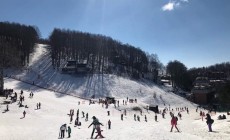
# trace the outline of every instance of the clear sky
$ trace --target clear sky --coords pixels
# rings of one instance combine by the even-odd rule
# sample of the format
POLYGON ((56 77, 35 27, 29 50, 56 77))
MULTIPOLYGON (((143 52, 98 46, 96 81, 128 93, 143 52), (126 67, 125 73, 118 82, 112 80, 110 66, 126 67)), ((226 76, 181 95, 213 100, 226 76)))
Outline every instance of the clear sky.
POLYGON ((144 51, 150 53, 156 53, 162 63, 166 65, 171 60, 178 60, 183 63, 189 68, 207 66, 218 63, 230 61, 230 0, 0 0, 0 21, 4 21, 15 22, 28 25, 35 25, 40 29, 42 38, 47 38, 55 27, 106 35, 123 43, 127 43, 140 48, 144 51))

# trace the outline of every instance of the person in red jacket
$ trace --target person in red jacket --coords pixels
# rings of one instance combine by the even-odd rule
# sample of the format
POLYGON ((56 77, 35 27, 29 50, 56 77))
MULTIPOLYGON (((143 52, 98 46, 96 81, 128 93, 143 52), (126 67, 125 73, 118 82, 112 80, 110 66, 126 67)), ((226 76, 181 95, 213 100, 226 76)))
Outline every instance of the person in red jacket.
POLYGON ((172 125, 170 133, 171 132, 172 132, 174 126, 176 128, 178 132, 180 132, 178 128, 177 129, 177 124, 178 118, 174 116, 173 116, 171 120, 171 125, 172 125))

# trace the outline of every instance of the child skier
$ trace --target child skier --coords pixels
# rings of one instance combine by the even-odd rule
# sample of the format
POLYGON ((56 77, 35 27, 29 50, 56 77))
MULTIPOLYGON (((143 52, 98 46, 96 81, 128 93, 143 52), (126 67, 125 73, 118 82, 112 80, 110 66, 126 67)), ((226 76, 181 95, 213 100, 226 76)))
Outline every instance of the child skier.
POLYGON ((67 130, 68 134, 68 138, 72 137, 71 136, 71 129, 69 125, 67 130))
POLYGON ((172 132, 174 126, 176 128, 178 132, 180 132, 178 128, 177 127, 177 121, 178 121, 177 117, 173 116, 171 120, 171 125, 172 125, 170 133, 171 132, 172 132))

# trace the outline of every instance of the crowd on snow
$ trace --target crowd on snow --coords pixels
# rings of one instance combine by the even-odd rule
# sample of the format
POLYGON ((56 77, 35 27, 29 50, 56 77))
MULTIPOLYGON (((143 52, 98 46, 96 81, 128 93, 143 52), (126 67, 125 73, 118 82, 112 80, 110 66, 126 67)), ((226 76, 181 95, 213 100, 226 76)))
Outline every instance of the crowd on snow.
MULTIPOLYGON (((167 107, 164 103, 164 109, 159 111, 160 112, 155 112, 155 121, 158 122, 158 114, 161 114, 162 118, 165 119, 165 114, 169 114, 171 118, 171 127, 170 132, 172 132, 174 127, 179 132, 181 132, 177 126, 179 118, 181 121, 182 119, 182 113, 186 113, 189 114, 189 108, 187 107, 183 107, 171 108, 169 104, 167 107), (175 113, 178 112, 177 114, 175 113)), ((24 107, 25 109, 23 112, 23 117, 21 118, 25 118, 26 114, 26 108, 30 108, 25 104, 23 104, 23 103, 25 99, 23 93, 23 89, 19 94, 19 101, 18 98, 18 94, 16 91, 15 93, 13 89, 8 89, 4 90, 6 101, 9 97, 10 99, 10 104, 16 103, 18 101, 19 108, 20 107, 24 107)), ((94 138, 94 133, 98 133, 95 137, 96 140, 98 137, 103 138, 102 131, 100 126, 104 126, 103 125, 99 120, 97 117, 93 116, 92 118, 93 120, 91 124, 87 127, 89 128, 93 125, 93 129, 91 134, 91 138, 94 138)), ((200 117, 203 122, 205 118, 208 128, 209 132, 212 132, 212 125, 214 121, 211 117, 211 112, 207 112, 207 111, 198 107, 197 106, 196 112, 199 113, 200 117), (200 110, 200 112, 197 111, 200 110), (204 112, 206 111, 207 113, 204 112)), ((102 104, 102 108, 108 109, 108 106, 113 103, 114 104, 114 108, 116 108, 120 106, 120 101, 116 100, 113 102, 109 100, 103 99, 99 99, 98 101, 90 100, 89 101, 89 105, 97 103, 102 104)), ((69 133, 68 134, 68 138, 71 137, 71 126, 67 126, 66 122, 65 124, 61 125, 59 134, 59 138, 65 138, 65 132, 69 133)), ((137 113, 133 114, 134 120, 135 121, 141 121, 141 117, 143 117, 145 122, 147 122, 147 116, 143 115, 143 111, 141 108, 139 113, 137 113)), ((74 127, 79 127, 82 125, 79 119, 79 109, 77 109, 76 113, 76 117, 74 123, 74 127)), ((72 124, 74 115, 74 109, 70 109, 70 111, 68 115, 70 119, 70 124, 72 124)), ((120 117, 121 121, 125 120, 124 119, 124 116, 127 116, 127 109, 122 109, 120 117)), ((89 118, 89 113, 84 113, 86 112, 82 111, 82 117, 80 118, 84 118, 86 122, 89 118)), ((128 103, 132 103, 128 98, 121 101, 123 106, 127 105, 128 103)), ((36 104, 36 110, 41 109, 41 104, 40 102, 36 104)), ((108 125, 108 129, 111 129, 111 120, 109 119, 107 123, 108 125)), ((226 117, 223 113, 223 116, 218 116, 218 119, 226 119, 226 117)), ((34 94, 33 92, 30 92, 29 97, 31 99, 33 98, 34 94)), ((5 112, 9 111, 9 103, 8 105, 7 103, 5 112)), ((111 111, 107 110, 107 115, 110 116, 110 112, 111 111)), ((134 103, 138 103, 136 98, 134 103)), ((81 104, 79 100, 78 105, 80 105, 81 104)), ((149 109, 147 105, 147 113, 149 109)), ((226 114, 229 115, 229 112, 226 114)))
MULTIPOLYGON (((30 107, 29 106, 25 104, 24 105, 25 98, 23 92, 23 90, 20 91, 20 93, 15 92, 13 89, 6 89, 3 91, 5 96, 6 102, 5 100, 6 106, 6 108, 4 112, 2 113, 5 113, 9 111, 10 111, 9 106, 9 104, 12 104, 17 103, 17 104, 19 107, 20 109, 21 107, 25 108, 23 112, 22 111, 23 117, 20 119, 25 118, 26 114, 26 109, 30 107), (18 97, 19 95, 19 99, 18 97), (18 104, 17 102, 18 100, 18 104)), ((41 109, 41 103, 39 103, 41 102, 37 103, 36 108, 37 106, 36 110, 41 109)), ((34 94, 33 92, 30 92, 29 97, 31 99, 33 98, 34 94)))

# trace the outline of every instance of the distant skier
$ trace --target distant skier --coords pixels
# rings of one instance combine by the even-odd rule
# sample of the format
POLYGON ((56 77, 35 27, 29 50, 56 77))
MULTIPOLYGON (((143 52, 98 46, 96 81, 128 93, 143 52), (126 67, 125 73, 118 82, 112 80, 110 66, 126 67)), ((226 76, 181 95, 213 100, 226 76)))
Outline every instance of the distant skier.
POLYGON ((121 114, 121 119, 123 122, 123 114, 121 114))
POLYGON ((41 108, 41 103, 39 101, 38 106, 40 110, 41 108))
POLYGON ((137 121, 140 121, 140 118, 138 114, 137 117, 137 121))
POLYGON ((157 114, 155 112, 155 120, 157 123, 157 114))
POLYGON ((79 117, 77 116, 75 120, 75 126, 78 126, 79 124, 79 117))
POLYGON ((86 113, 86 116, 85 121, 88 121, 88 113, 86 113))
POLYGON ((134 119, 136 122, 136 114, 134 114, 134 119))
POLYGON ((61 137, 59 134, 60 138, 64 138, 65 136, 65 132, 67 129, 66 128, 66 124, 64 124, 60 127, 61 137))
POLYGON ((6 111, 9 111, 9 105, 7 103, 6 107, 6 111))
POLYGON ((82 118, 86 117, 85 116, 85 114, 82 110, 82 118))
POLYGON ((23 114, 23 118, 25 118, 26 112, 24 109, 23 114))
POLYGON ((147 123, 147 116, 145 114, 145 120, 147 123))

